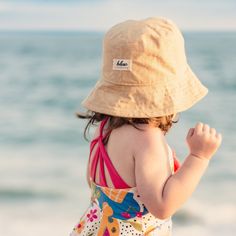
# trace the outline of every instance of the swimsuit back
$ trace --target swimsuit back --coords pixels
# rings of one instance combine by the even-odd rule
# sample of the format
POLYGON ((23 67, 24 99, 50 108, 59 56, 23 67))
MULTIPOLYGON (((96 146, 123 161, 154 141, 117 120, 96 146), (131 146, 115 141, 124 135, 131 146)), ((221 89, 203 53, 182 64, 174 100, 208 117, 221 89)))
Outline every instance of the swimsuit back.
POLYGON ((96 168, 99 161, 99 168, 100 166, 99 173, 99 185, 108 187, 107 184, 105 176, 104 165, 105 164, 107 168, 113 184, 115 188, 129 188, 130 186, 124 181, 115 168, 112 163, 104 146, 103 141, 109 134, 109 132, 107 133, 103 136, 103 129, 108 119, 107 117, 106 119, 102 120, 100 127, 100 132, 98 137, 93 140, 92 141, 90 147, 90 154, 89 159, 90 161, 92 151, 96 143, 98 142, 97 150, 96 151, 91 164, 91 168, 90 175, 93 181, 95 182, 96 170, 96 168))
MULTIPOLYGON (((85 211, 78 222, 74 227, 70 235, 71 236, 119 236, 130 235, 149 236, 154 235, 171 236, 172 226, 172 221, 171 217, 164 219, 158 219, 151 214, 140 199, 140 195, 136 187, 131 187, 123 180, 114 167, 107 153, 102 140, 109 134, 103 135, 102 131, 107 119, 107 118, 101 122, 99 136, 91 142, 89 160, 91 157, 91 152, 93 149, 95 144, 98 143, 91 165, 90 179, 91 187, 91 199, 89 207, 85 211), (104 170, 104 165, 106 165, 112 181, 114 185, 114 188, 107 187, 104 170), (99 161, 100 164, 99 183, 95 183, 96 166, 99 161)), ((169 157, 172 174, 178 169, 179 165, 178 160, 174 161, 175 158, 174 153, 168 145, 169 157)))

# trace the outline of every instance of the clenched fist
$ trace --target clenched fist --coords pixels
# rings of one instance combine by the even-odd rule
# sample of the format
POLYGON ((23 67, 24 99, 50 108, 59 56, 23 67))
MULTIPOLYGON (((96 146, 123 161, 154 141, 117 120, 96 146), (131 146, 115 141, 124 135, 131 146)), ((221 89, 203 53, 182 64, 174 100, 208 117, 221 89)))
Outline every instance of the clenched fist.
POLYGON ((221 134, 216 132, 215 128, 210 128, 209 125, 198 122, 195 126, 195 128, 190 128, 187 135, 186 139, 188 146, 190 150, 190 154, 191 154, 200 158, 204 158, 210 160, 221 144, 222 139, 222 135, 221 134))

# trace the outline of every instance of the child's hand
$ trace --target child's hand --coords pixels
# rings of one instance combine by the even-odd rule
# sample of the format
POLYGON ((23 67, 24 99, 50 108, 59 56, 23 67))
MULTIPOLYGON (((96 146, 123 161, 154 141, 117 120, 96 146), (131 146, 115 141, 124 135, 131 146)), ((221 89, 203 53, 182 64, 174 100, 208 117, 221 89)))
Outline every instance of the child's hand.
POLYGON ((221 143, 222 139, 222 135, 221 134, 216 132, 215 128, 210 128, 209 125, 198 122, 195 127, 196 128, 190 128, 187 135, 186 140, 190 150, 190 154, 191 154, 198 157, 203 158, 210 160, 219 147, 221 143))

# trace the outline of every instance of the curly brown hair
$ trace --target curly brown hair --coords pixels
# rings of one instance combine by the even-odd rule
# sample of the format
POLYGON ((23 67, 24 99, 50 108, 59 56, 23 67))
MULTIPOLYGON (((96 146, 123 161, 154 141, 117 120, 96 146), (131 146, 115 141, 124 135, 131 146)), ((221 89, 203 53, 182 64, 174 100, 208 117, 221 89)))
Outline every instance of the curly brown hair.
MULTIPOLYGON (((177 114, 173 114, 165 116, 148 118, 138 118, 122 117, 118 117, 100 113, 89 110, 88 109, 86 113, 82 113, 78 112, 75 113, 78 118, 85 119, 89 119, 89 120, 84 130, 84 138, 89 142, 88 138, 87 140, 86 132, 89 132, 89 129, 91 125, 95 125, 107 117, 111 118, 108 120, 110 120, 107 133, 108 132, 109 133, 114 129, 120 127, 125 124, 128 124, 139 130, 144 131, 136 126, 135 124, 148 124, 155 127, 158 127, 166 134, 172 126, 173 123, 177 123, 179 120, 179 116, 177 120, 172 120, 172 118, 177 114)), ((104 144, 106 144, 108 140, 109 136, 108 134, 107 139, 104 140, 104 144)))

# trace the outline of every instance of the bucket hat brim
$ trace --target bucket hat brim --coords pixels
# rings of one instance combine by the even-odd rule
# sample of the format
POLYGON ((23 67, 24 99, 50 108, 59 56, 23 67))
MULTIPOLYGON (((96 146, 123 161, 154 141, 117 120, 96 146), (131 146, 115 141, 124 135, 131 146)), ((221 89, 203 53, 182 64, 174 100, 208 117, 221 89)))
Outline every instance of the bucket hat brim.
POLYGON ((180 81, 169 83, 168 86, 162 87, 156 83, 152 85, 143 86, 135 85, 130 86, 113 84, 109 81, 101 79, 96 82, 95 86, 86 98, 82 102, 82 106, 91 111, 105 114, 113 116, 139 118, 147 118, 164 116, 181 112, 190 108, 208 93, 208 89, 204 86, 191 69, 187 63, 187 67, 180 81))

